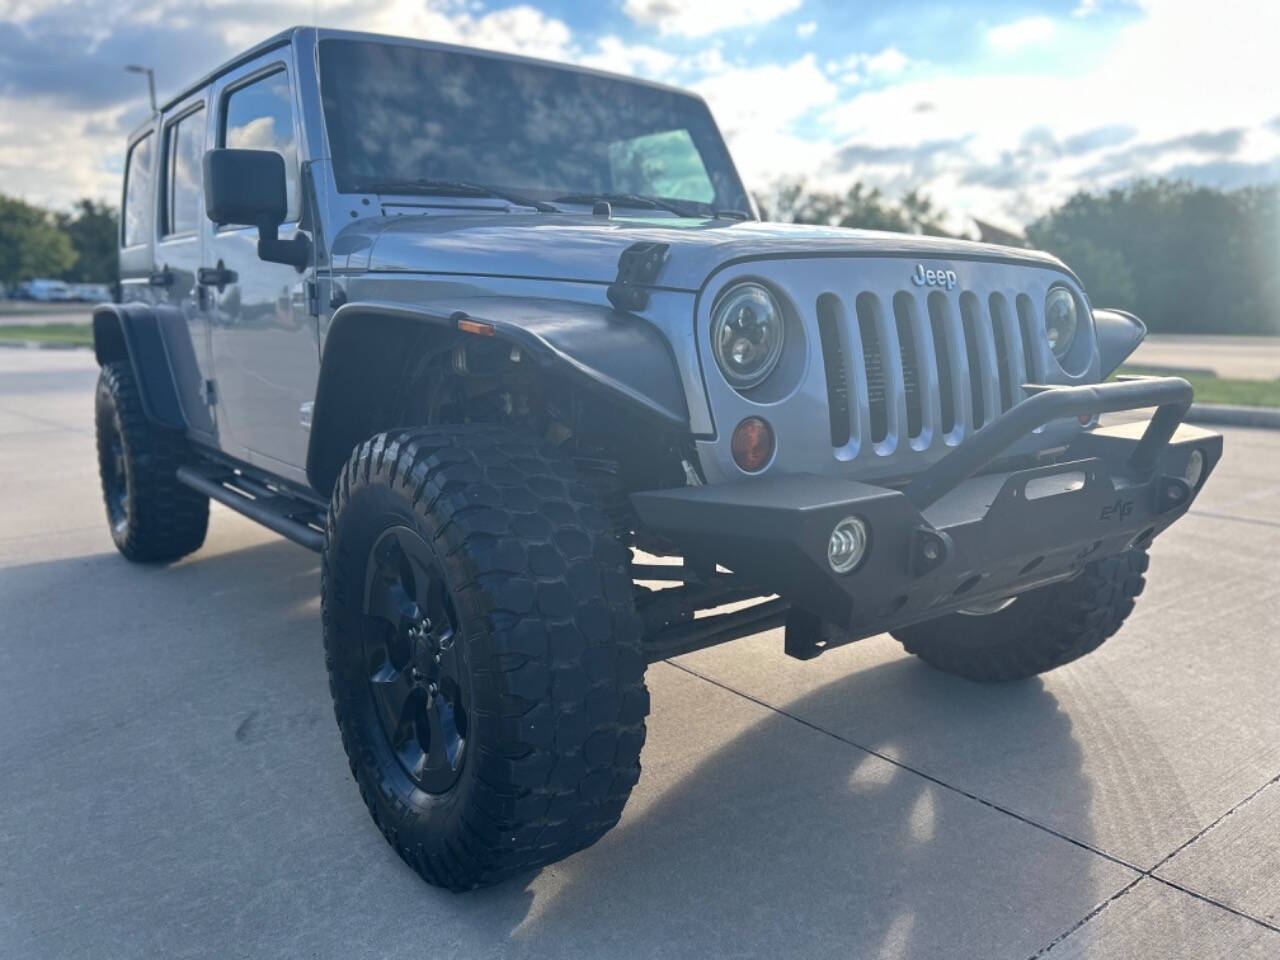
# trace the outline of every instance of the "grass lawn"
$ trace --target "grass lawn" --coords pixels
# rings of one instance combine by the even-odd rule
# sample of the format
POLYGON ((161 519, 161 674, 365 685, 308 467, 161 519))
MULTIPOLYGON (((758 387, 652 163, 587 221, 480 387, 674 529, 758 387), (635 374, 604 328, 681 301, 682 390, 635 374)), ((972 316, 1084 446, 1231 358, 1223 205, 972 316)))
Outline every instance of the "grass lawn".
POLYGON ((1164 369, 1157 370, 1138 366, 1124 366, 1118 372, 1122 374, 1141 374, 1167 376, 1172 375, 1183 377, 1191 384, 1195 392, 1195 403, 1228 404, 1259 407, 1280 407, 1280 379, 1272 381, 1216 378, 1193 372, 1164 369))
POLYGON ((39 324, 10 324, 0 325, 0 341, 32 341, 72 346, 92 346, 93 340, 91 323, 58 323, 45 325, 39 324))

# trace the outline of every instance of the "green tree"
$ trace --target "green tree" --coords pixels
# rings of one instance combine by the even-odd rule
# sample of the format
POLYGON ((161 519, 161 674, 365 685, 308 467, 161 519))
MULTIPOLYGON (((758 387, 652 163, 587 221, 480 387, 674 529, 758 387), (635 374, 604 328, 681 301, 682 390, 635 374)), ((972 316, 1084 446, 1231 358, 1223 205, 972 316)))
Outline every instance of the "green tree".
POLYGON ((73 267, 76 259, 76 252, 69 237, 60 229, 54 219, 48 212, 17 199, 0 195, 0 283, 10 286, 36 277, 58 277, 73 267))
POLYGON ((63 273, 63 279, 72 282, 114 283, 118 278, 118 255, 119 223, 115 210, 108 205, 85 198, 77 201, 74 214, 57 214, 56 221, 59 227, 68 237, 76 253, 75 263, 63 273))
POLYGON ((950 236, 951 234, 943 228, 941 221, 941 213, 929 197, 914 189, 904 194, 900 202, 902 213, 908 223, 911 232, 937 236, 950 236))
POLYGON ((1033 245, 1054 252, 1078 273, 1095 304, 1133 310, 1154 330, 1178 332, 1273 333, 1280 331, 1280 285, 1276 278, 1276 251, 1280 249, 1280 186, 1269 186, 1226 192, 1179 181, 1140 181, 1099 194, 1080 193, 1029 226, 1026 234, 1033 245))
POLYGON ((787 180, 775 185, 761 205, 770 219, 786 222, 904 232, 911 232, 913 224, 905 213, 888 202, 878 188, 869 188, 861 182, 855 182, 844 194, 810 189, 804 180, 787 180))

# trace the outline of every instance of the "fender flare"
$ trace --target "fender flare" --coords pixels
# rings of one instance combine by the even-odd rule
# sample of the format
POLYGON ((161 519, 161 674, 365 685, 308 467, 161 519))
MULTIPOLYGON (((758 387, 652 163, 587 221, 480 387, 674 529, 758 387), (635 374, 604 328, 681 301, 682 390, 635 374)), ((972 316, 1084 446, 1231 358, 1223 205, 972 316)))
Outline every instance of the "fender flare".
POLYGON ((1092 317, 1097 339, 1100 362, 1100 379, 1106 379, 1133 353, 1146 337, 1147 327, 1137 316, 1122 310, 1101 308, 1092 310, 1092 317))
POLYGON ((369 430, 368 417, 349 397, 368 384, 371 367, 390 346, 408 342, 385 339, 386 331, 428 326, 448 337, 489 336, 517 345, 534 364, 572 377, 587 389, 599 391, 666 429, 688 432, 688 408, 676 362, 665 334, 640 317, 607 306, 541 298, 464 297, 418 305, 378 301, 351 301, 335 311, 326 334, 314 406, 307 461, 307 477, 316 491, 327 494, 353 447, 389 424, 377 423, 369 430))
POLYGON ((144 415, 153 423, 172 430, 185 430, 187 426, 169 356, 155 312, 148 305, 139 303, 117 304, 99 304, 94 308, 92 321, 95 357, 99 365, 126 360, 130 363, 139 389, 144 415))

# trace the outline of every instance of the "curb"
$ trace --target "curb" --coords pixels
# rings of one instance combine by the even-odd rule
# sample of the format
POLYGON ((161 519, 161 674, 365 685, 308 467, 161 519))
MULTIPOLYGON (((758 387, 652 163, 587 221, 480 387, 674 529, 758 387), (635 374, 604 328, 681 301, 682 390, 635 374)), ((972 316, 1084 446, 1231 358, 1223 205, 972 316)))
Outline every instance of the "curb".
POLYGON ((1193 403, 1185 418, 1186 422, 1210 425, 1233 426, 1240 426, 1280 430, 1280 408, 1269 408, 1222 404, 1193 403))
POLYGON ((50 350, 63 350, 92 349, 92 345, 86 344, 32 340, 8 340, 0 338, 0 348, 50 350))

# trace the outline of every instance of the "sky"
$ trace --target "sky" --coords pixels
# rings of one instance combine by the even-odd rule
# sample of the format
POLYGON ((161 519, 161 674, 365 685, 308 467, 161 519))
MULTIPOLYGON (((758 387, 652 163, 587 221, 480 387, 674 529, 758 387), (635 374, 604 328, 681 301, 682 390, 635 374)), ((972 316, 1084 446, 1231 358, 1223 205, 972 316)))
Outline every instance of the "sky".
POLYGON ((894 196, 914 187, 927 193, 959 226, 972 216, 1017 229, 1080 189, 1099 190, 1143 176, 1171 176, 1225 188, 1280 180, 1280 0, 670 0, 202 0, 0 0, 0 191, 62 209, 81 196, 117 201, 125 135, 146 113, 146 80, 122 70, 130 62, 154 67, 161 99, 249 45, 295 23, 416 36, 569 61, 685 86, 708 99, 750 189, 760 194, 781 177, 802 178, 821 188, 841 189, 860 179, 894 196))

